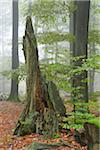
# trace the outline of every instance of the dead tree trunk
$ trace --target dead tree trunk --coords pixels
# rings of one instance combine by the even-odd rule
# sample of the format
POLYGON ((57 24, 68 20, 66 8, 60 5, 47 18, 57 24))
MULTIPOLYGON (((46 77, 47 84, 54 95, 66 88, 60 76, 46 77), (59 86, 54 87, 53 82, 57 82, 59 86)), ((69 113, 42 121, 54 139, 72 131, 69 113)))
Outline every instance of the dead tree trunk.
POLYGON ((26 24, 25 36, 23 38, 23 47, 26 65, 27 73, 26 85, 27 87, 27 102, 26 106, 21 115, 19 120, 18 121, 14 134, 21 135, 23 135, 28 134, 33 132, 38 133, 49 132, 47 133, 52 134, 58 130, 58 123, 57 114, 64 115, 65 115, 65 108, 61 99, 59 96, 59 94, 55 85, 52 81, 48 83, 46 83, 46 79, 45 78, 41 76, 40 67, 39 69, 38 52, 36 38, 35 39, 34 31, 32 26, 32 22, 30 17, 27 17, 26 24), (56 95, 56 99, 55 97, 56 95))

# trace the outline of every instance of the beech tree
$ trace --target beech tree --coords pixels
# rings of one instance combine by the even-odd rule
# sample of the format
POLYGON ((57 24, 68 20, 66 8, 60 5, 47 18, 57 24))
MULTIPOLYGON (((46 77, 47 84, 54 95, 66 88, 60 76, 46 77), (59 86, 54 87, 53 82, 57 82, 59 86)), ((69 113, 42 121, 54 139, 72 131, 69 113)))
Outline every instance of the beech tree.
MULTIPOLYGON (((13 19, 13 23, 12 38, 12 70, 14 70, 18 68, 19 67, 19 63, 18 50, 18 0, 13 0, 13 13, 12 17, 13 19)), ((19 100, 18 95, 18 76, 16 76, 16 78, 11 80, 11 90, 10 95, 8 99, 8 100, 17 101, 19 100)))
MULTIPOLYGON (((75 40, 72 44, 71 42, 71 54, 73 57, 73 62, 72 60, 73 68, 73 69, 77 69, 81 67, 82 67, 82 65, 87 58, 88 56, 87 48, 88 44, 88 31, 89 19, 90 1, 81 1, 77 0, 73 3, 75 3, 76 9, 71 15, 70 18, 70 29, 71 33, 75 35, 75 40)), ((74 73, 72 80, 72 85, 73 89, 72 94, 72 99, 75 100, 84 100, 86 103, 88 100, 88 72, 83 70, 79 73, 74 73)))

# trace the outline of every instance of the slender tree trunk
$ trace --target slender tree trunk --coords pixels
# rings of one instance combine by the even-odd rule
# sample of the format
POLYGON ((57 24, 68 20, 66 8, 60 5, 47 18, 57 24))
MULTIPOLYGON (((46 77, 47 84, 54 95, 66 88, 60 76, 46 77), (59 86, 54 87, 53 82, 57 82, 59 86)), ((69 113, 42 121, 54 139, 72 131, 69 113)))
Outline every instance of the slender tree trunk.
MULTIPOLYGON (((94 90, 94 78, 95 74, 95 70, 93 67, 93 69, 89 71, 89 97, 91 100, 94 90)), ((89 45, 90 52, 89 50, 89 55, 90 59, 91 57, 96 51, 95 42, 91 43, 89 45)), ((95 27, 95 23, 96 21, 94 12, 91 12, 91 16, 90 20, 91 18, 90 27, 90 31, 95 27)))
MULTIPOLYGON (((13 19, 13 24, 12 39, 12 70, 17 69, 19 67, 19 63, 18 50, 18 2, 17 0, 13 0, 13 17, 12 15, 13 19)), ((9 97, 8 100, 18 101, 19 100, 18 95, 18 77, 15 78, 17 79, 12 79, 11 82, 11 92, 9 97)))
MULTIPOLYGON (((55 52, 55 63, 58 63, 59 49, 58 42, 55 42, 55 49, 56 47, 55 52)), ((57 19, 56 29, 58 33, 59 31, 58 24, 59 24, 57 19)))
POLYGON ((29 14, 31 17, 32 13, 32 0, 28 0, 29 2, 28 1, 29 5, 29 14))
POLYGON ((55 49, 56 47, 55 52, 55 63, 58 63, 58 54, 59 56, 58 51, 58 43, 56 41, 55 45, 55 49))
MULTIPOLYGON (((88 29, 89 21, 89 17, 90 1, 80 1, 76 0, 75 3, 76 7, 76 11, 72 14, 71 15, 70 21, 71 33, 75 35, 75 42, 73 43, 71 43, 71 53, 73 57, 73 58, 78 57, 79 57, 79 59, 75 61, 73 61, 73 69, 77 68, 82 66, 84 58, 85 59, 87 59, 88 56, 87 55, 88 36, 88 29)), ((87 71, 83 71, 83 72, 77 75, 75 73, 72 79, 72 86, 74 89, 72 93, 72 98, 74 101, 79 99, 80 100, 84 100, 84 102, 87 102, 88 100, 88 82, 83 80, 87 80, 88 76, 88 75, 87 71)))
MULTIPOLYGON (((93 69, 89 71, 89 98, 91 99, 94 92, 94 79, 95 73, 95 69, 93 67, 93 69)), ((89 58, 90 56, 90 59, 93 54, 94 52, 95 54, 95 43, 91 44, 93 45, 90 45, 90 49, 89 58)))

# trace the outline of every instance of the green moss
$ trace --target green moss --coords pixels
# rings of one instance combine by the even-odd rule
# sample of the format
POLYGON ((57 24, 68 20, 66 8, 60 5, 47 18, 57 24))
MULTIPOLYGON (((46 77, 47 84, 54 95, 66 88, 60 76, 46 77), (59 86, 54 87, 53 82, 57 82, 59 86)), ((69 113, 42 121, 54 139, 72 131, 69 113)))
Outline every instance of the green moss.
POLYGON ((92 124, 94 124, 98 127, 100 128, 100 117, 97 117, 97 118, 89 120, 88 122, 92 124))

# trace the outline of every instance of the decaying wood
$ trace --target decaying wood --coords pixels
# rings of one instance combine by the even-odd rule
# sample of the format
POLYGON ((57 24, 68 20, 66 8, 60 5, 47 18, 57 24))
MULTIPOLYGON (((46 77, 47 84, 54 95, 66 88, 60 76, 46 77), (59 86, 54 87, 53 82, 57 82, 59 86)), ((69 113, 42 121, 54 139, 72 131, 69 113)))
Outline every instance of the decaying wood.
POLYGON ((62 142, 50 144, 46 143, 33 142, 29 147, 28 150, 34 150, 32 149, 37 150, 41 150, 39 149, 44 150, 50 150, 54 148, 55 149, 59 149, 60 148, 61 150, 62 147, 71 148, 75 150, 80 150, 80 148, 76 148, 72 145, 67 142, 63 141, 62 142))
POLYGON ((78 143, 82 146, 80 147, 88 145, 88 142, 86 130, 83 128, 82 129, 76 130, 75 129, 74 137, 77 143, 78 143))
POLYGON ((100 130, 98 126, 92 123, 86 122, 84 124, 84 128, 83 129, 79 129, 77 132, 76 130, 74 135, 76 142, 77 142, 82 146, 87 146, 88 150, 99 150, 100 144, 99 136, 99 132, 100 130))
POLYGON ((100 128, 96 125, 95 124, 86 122, 84 125, 85 131, 86 129, 87 137, 86 137, 88 141, 88 150, 99 150, 100 146, 100 138, 99 140, 100 136, 100 128))
POLYGON ((18 121, 14 134, 21 135, 27 134, 33 132, 39 133, 48 132, 49 134, 53 134, 54 132, 58 131, 58 125, 59 127, 58 121, 57 114, 64 115, 65 115, 66 112, 65 107, 60 97, 56 87, 54 83, 52 82, 47 83, 45 78, 41 75, 40 66, 39 68, 38 51, 37 44, 33 28, 31 18, 29 17, 27 17, 26 22, 26 26, 25 35, 23 38, 23 48, 25 59, 26 66, 27 72, 26 86, 27 88, 26 90, 27 94, 26 98, 27 102, 26 106, 20 117, 20 118, 18 121))

